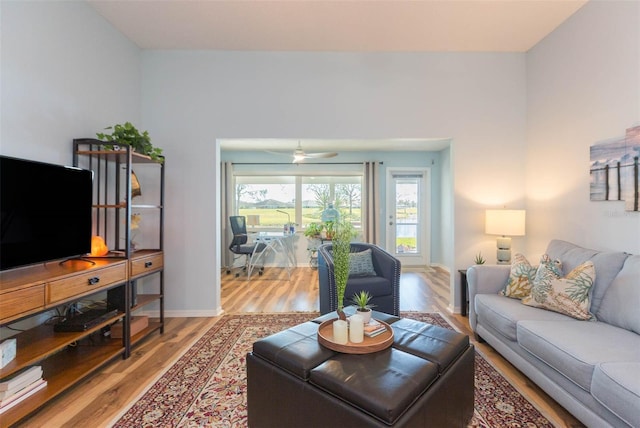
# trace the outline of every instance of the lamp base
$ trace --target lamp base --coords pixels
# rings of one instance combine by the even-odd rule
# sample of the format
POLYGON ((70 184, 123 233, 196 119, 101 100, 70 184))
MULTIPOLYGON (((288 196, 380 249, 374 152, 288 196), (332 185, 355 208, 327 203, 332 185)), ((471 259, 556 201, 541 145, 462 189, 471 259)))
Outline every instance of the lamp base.
POLYGON ((511 264, 511 238, 507 237, 502 237, 497 239, 497 264, 505 265, 506 264, 511 264))
POLYGON ((506 237, 502 236, 504 237, 497 238, 497 248, 499 249, 506 250, 510 250, 511 248, 511 239, 510 237, 506 237))

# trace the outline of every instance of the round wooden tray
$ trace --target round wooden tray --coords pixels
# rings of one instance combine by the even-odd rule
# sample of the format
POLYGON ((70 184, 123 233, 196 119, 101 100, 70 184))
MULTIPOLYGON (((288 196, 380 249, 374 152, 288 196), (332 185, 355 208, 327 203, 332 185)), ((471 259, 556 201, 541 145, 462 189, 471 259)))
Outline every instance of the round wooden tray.
POLYGON ((337 318, 323 322, 318 329, 318 340, 321 345, 338 352, 353 354, 364 354, 376 352, 386 349, 392 345, 394 338, 393 330, 387 323, 377 320, 386 327, 386 331, 374 337, 370 337, 364 336, 364 341, 360 343, 353 343, 349 341, 345 344, 338 344, 333 341, 333 323, 337 318))

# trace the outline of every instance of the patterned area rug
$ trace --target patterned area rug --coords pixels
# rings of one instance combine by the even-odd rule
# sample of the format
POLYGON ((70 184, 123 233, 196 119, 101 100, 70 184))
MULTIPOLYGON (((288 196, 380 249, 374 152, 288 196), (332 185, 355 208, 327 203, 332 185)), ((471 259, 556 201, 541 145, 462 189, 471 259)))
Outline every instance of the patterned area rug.
MULTIPOLYGON (((225 315, 192 346, 114 423, 115 427, 247 427, 246 395, 246 354, 251 350, 253 342, 261 338, 315 318, 318 314, 308 313, 288 313, 284 314, 257 314, 225 315)), ((469 427, 550 427, 554 426, 476 351, 475 362, 475 412, 469 427)), ((405 312, 401 316, 426 322, 446 328, 453 329, 441 315, 413 312, 405 312)))

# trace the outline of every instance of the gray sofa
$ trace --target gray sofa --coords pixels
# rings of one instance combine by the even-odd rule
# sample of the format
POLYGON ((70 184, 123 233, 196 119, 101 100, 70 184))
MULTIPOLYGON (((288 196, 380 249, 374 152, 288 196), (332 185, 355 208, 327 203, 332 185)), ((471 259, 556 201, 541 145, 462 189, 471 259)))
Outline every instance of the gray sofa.
POLYGON ((498 295, 510 275, 510 267, 502 265, 477 265, 469 268, 467 274, 469 290, 469 320, 471 328, 479 338, 483 339, 577 418, 589 427, 640 427, 640 256, 619 252, 606 252, 587 249, 564 241, 552 240, 546 251, 550 258, 562 261, 564 275, 589 259, 595 264, 596 277, 591 292, 591 313, 596 316, 597 321, 582 321, 548 310, 523 305, 520 300, 498 295))

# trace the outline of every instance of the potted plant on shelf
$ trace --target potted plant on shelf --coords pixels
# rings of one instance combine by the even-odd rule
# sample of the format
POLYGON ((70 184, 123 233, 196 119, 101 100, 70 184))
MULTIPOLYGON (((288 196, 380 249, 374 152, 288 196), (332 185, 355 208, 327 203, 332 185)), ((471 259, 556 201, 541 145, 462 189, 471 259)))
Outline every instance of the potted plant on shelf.
POLYGON ((334 234, 336 233, 336 222, 334 221, 325 221, 323 225, 323 229, 324 233, 326 239, 331 240, 335 239, 334 238, 334 234))
POLYGON ((342 221, 338 222, 332 222, 333 236, 332 248, 334 269, 334 277, 336 286, 337 302, 337 309, 338 317, 342 320, 346 320, 346 316, 344 313, 344 296, 349 273, 350 254, 351 244, 351 240, 355 235, 352 224, 348 221, 342 221))
POLYGON ((131 146, 137 153, 149 156, 152 160, 163 163, 165 158, 162 155, 162 149, 153 147, 151 143, 149 135, 147 131, 141 132, 133 125, 129 122, 122 124, 117 124, 104 129, 113 131, 110 133, 97 133, 96 136, 109 144, 104 144, 104 148, 111 150, 115 149, 116 146, 127 145, 131 146))
POLYGON ((363 318, 363 322, 366 324, 370 321, 372 309, 375 305, 369 303, 372 297, 368 291, 363 290, 353 295, 352 300, 357 306, 356 312, 363 318))
POLYGON ((312 222, 307 225, 304 232, 304 236, 311 239, 319 239, 323 230, 323 224, 319 223, 312 222))

